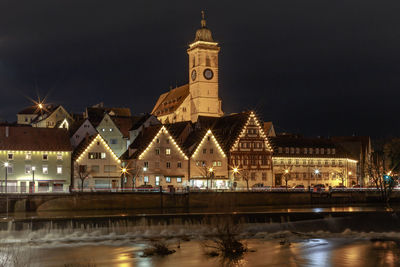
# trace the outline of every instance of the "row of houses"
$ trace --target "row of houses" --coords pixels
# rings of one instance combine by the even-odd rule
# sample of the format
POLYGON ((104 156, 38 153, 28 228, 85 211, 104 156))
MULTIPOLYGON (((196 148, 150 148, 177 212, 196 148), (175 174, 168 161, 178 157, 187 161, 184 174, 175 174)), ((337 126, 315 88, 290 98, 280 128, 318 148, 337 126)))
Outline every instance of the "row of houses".
POLYGON ((230 189, 260 186, 287 186, 324 184, 328 186, 364 184, 368 183, 368 179, 362 171, 371 151, 369 138, 348 137, 324 138, 306 138, 289 134, 276 136, 272 123, 263 121, 252 111, 217 117, 199 116, 196 122, 186 121, 169 124, 162 124, 151 114, 132 116, 128 108, 106 108, 101 104, 87 108, 83 114, 70 114, 61 106, 53 108, 49 107, 27 109, 19 113, 17 124, 0 126, 0 160, 7 165, 1 177, 1 189, 5 191, 5 181, 7 176, 7 191, 24 193, 43 192, 68 192, 72 190, 96 191, 101 190, 128 190, 139 187, 152 187, 230 189))

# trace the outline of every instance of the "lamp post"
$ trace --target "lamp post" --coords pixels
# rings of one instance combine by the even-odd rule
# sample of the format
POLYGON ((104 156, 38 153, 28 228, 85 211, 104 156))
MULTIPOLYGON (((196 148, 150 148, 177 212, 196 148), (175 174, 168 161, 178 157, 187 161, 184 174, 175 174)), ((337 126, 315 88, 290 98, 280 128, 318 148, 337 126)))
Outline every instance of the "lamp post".
POLYGON ((145 173, 147 171, 147 167, 143 167, 143 180, 145 185, 147 185, 147 182, 144 181, 145 173))
POLYGON ((122 174, 121 181, 121 191, 123 191, 124 183, 125 181, 126 183, 126 176, 127 170, 126 168, 122 168, 121 170, 122 174))
POLYGON ((235 167, 233 169, 233 173, 234 179, 233 186, 236 190, 237 181, 236 183, 236 177, 238 173, 238 169, 239 168, 235 167))
POLYGON ((34 178, 35 170, 36 169, 35 166, 32 166, 31 170, 32 168, 32 187, 31 192, 34 193, 35 189, 35 176, 34 178))
POLYGON ((7 193, 8 189, 7 191, 7 187, 8 171, 9 163, 7 162, 4 163, 5 171, 5 193, 7 193))
POLYGON ((212 189, 213 182, 213 178, 214 174, 213 169, 211 166, 209 169, 211 183, 210 188, 212 189))
POLYGON ((7 162, 4 163, 5 171, 5 185, 6 201, 6 213, 8 218, 8 197, 7 192, 8 194, 7 190, 8 192, 7 187, 7 181, 8 169, 9 163, 7 162))

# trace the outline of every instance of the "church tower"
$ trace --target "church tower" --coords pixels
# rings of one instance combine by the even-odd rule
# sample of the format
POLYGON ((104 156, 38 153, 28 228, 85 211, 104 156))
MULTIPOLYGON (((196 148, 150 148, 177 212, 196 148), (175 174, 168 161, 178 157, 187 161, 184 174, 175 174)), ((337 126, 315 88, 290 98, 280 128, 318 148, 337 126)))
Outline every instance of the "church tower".
POLYGON ((202 11, 201 28, 196 31, 195 39, 189 46, 187 52, 189 56, 189 90, 191 98, 190 101, 190 105, 191 121, 196 122, 199 115, 204 116, 219 117, 223 115, 218 90, 218 54, 220 50, 218 43, 213 40, 211 32, 206 26, 204 11, 202 11))

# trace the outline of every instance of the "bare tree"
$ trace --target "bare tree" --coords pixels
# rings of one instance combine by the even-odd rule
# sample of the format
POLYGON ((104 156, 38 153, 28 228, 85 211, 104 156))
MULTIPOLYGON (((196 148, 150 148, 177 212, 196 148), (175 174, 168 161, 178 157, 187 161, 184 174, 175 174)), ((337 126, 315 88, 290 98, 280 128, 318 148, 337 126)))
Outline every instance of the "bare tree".
POLYGON ((250 171, 248 169, 244 169, 240 171, 240 174, 242 178, 246 183, 246 187, 248 191, 249 189, 249 185, 250 175, 250 171))
POLYGON ((335 170, 334 173, 335 177, 338 177, 340 179, 341 183, 341 185, 344 185, 346 179, 345 172, 344 170, 335 170))
POLYGON ((87 168, 87 165, 80 165, 77 163, 74 164, 75 173, 78 174, 78 178, 80 179, 80 188, 81 192, 83 192, 84 186, 84 181, 88 178, 91 173, 87 168))
POLYGON ((291 178, 291 171, 293 167, 293 165, 284 165, 283 168, 283 174, 282 176, 285 182, 285 185, 287 191, 288 189, 288 183, 291 178))
POLYGON ((389 203, 390 195, 392 191, 394 186, 394 182, 393 180, 389 175, 390 172, 386 171, 384 166, 383 161, 380 161, 376 160, 378 161, 373 161, 367 166, 367 170, 370 178, 380 193, 382 201, 389 207, 389 203))
POLYGON ((203 179, 206 179, 207 188, 208 188, 209 180, 211 181, 211 186, 210 186, 212 189, 212 184, 214 176, 214 172, 212 167, 209 167, 204 164, 201 164, 201 166, 197 166, 199 170, 200 174, 203 179))

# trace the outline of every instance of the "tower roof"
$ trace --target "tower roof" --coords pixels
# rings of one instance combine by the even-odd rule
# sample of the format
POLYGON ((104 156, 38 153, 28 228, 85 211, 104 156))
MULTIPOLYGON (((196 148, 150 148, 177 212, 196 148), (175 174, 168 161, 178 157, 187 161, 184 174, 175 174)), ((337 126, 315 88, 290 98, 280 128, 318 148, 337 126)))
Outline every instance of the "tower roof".
POLYGON ((201 27, 201 28, 196 31, 196 34, 194 42, 200 41, 213 42, 215 41, 213 40, 211 30, 209 30, 206 26, 205 14, 203 10, 201 13, 202 14, 201 27))

